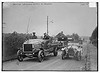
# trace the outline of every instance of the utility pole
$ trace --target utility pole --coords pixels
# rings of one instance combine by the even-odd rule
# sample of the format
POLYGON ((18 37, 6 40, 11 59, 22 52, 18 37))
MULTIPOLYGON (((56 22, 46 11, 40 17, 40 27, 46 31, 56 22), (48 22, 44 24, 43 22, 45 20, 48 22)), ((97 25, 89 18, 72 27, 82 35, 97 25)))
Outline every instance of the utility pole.
POLYGON ((27 28, 27 35, 28 33, 29 24, 30 20, 30 16, 29 18, 27 28))
POLYGON ((47 36, 48 34, 48 15, 47 17, 47 36))
MULTIPOLYGON (((28 31, 30 19, 30 16, 29 18, 27 28, 26 34, 27 34, 26 40, 27 39, 28 40, 28 31)), ((28 41, 26 42, 28 43, 28 41)))
POLYGON ((49 21, 49 16, 47 16, 47 36, 49 32, 48 27, 48 26, 50 22, 53 23, 53 21, 49 21))

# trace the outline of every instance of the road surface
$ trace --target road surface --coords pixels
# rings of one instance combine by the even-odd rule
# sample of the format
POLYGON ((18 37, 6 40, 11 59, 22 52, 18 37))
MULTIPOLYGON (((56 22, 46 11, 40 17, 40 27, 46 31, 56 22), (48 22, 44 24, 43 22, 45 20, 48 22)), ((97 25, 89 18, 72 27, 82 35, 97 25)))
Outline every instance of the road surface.
MULTIPOLYGON (((19 62, 16 60, 8 61, 3 63, 3 65, 2 69, 5 70, 51 70, 49 71, 54 70, 65 70, 63 71, 67 70, 65 71, 69 70, 68 71, 72 70, 70 71, 75 70, 73 71, 77 70, 81 70, 81 69, 84 65, 84 61, 83 60, 79 61, 77 61, 74 59, 73 58, 69 59, 62 60, 61 57, 61 51, 59 51, 58 56, 55 57, 51 55, 51 56, 46 57, 46 59, 42 62, 41 63, 39 62, 38 61, 36 58, 32 59, 33 58, 29 59, 31 58, 25 58, 23 62, 19 62)), ((84 46, 84 50, 86 47, 86 43, 84 46)))

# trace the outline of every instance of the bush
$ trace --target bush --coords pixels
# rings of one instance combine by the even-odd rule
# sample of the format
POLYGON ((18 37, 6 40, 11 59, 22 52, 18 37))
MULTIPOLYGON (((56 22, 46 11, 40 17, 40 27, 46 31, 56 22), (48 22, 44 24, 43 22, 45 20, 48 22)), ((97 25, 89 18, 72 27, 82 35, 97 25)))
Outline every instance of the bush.
POLYGON ((92 42, 93 45, 97 47, 98 47, 98 40, 97 39, 93 39, 92 42))
POLYGON ((13 34, 3 34, 3 58, 6 57, 8 57, 16 54, 18 49, 18 48, 22 47, 23 42, 27 39, 26 38, 25 34, 21 35, 23 34, 19 34, 15 32, 11 33, 13 34))
POLYGON ((95 45, 97 48, 98 44, 98 25, 93 31, 91 36, 90 39, 90 40, 94 46, 95 45))

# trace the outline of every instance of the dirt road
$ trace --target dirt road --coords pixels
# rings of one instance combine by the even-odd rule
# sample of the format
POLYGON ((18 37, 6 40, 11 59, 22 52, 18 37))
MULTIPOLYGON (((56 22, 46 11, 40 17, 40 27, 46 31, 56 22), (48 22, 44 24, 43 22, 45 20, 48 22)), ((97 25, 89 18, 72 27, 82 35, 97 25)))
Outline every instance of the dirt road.
POLYGON ((61 52, 58 53, 60 54, 56 57, 50 56, 46 58, 43 62, 39 63, 37 59, 36 58, 34 59, 27 58, 23 60, 25 61, 21 62, 18 62, 17 60, 6 62, 3 63, 3 70, 80 70, 80 69, 83 65, 84 63, 81 61, 77 61, 73 59, 69 59, 63 60, 61 58, 61 54, 60 56, 61 52))
MULTIPOLYGON (((60 50, 57 57, 52 56, 52 55, 45 58, 46 59, 42 62, 40 64, 36 58, 32 59, 28 58, 25 58, 23 62, 19 62, 16 60, 5 62, 3 64, 3 68, 2 66, 3 70, 62 70, 66 71, 64 70, 70 71, 75 70, 73 71, 77 70, 80 71, 78 70, 82 70, 81 69, 84 65, 84 61, 83 60, 79 61, 77 61, 73 59, 68 59, 62 60, 61 57, 61 52, 60 50)), ((82 45, 84 46, 83 49, 84 47, 84 52, 83 50, 85 56, 85 52, 86 44, 82 45)))

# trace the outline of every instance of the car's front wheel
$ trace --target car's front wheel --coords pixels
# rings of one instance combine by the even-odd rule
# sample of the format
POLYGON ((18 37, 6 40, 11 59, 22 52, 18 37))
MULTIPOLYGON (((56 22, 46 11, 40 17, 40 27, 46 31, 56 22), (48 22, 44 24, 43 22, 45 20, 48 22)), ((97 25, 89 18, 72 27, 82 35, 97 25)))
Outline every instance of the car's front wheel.
POLYGON ((17 55, 17 57, 18 61, 22 62, 23 60, 23 56, 20 54, 22 54, 21 50, 18 50, 17 55))
POLYGON ((38 58, 39 62, 42 62, 44 58, 44 53, 41 49, 38 53, 38 58))
POLYGON ((19 54, 17 58, 18 60, 18 61, 22 62, 23 61, 23 57, 20 55, 19 54))

